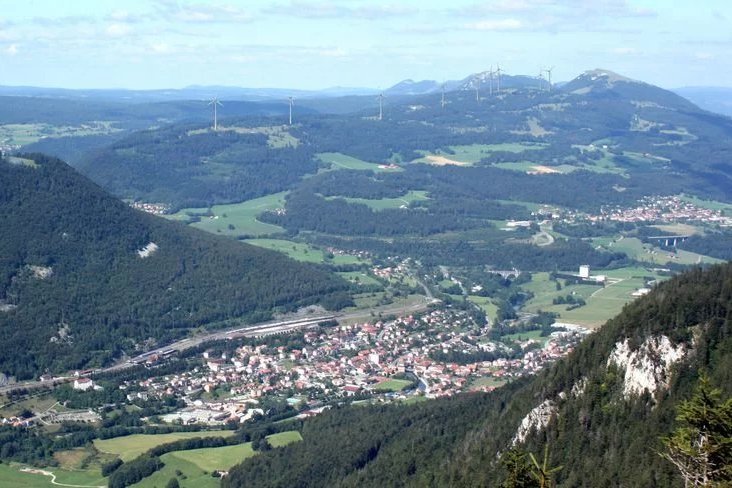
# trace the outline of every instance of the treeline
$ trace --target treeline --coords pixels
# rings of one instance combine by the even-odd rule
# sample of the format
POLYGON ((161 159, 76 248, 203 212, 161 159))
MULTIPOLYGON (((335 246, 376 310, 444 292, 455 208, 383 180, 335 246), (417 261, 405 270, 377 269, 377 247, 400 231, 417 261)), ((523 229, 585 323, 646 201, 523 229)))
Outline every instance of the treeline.
POLYGON ((693 235, 683 242, 678 243, 677 247, 681 249, 724 260, 732 260, 732 232, 726 231, 724 232, 715 232, 703 235, 693 235))
POLYGON ((187 207, 207 207, 217 203, 237 202, 281 191, 298 182, 303 175, 317 172, 318 163, 313 159, 313 149, 306 145, 295 147, 269 147, 267 134, 242 134, 231 131, 214 132, 196 125, 185 124, 134 133, 104 149, 90 155, 79 167, 89 177, 117 196, 148 201, 169 203, 176 209, 187 207))
POLYGON ((464 266, 489 265, 497 269, 511 269, 516 268, 526 271, 543 271, 574 270, 579 263, 588 263, 593 267, 604 268, 625 266, 631 262, 624 253, 613 253, 597 251, 586 242, 576 239, 557 239, 552 245, 540 247, 529 244, 505 242, 499 238, 505 238, 505 233, 494 238, 477 242, 460 239, 419 239, 407 238, 395 239, 391 242, 376 238, 365 238, 316 237, 314 241, 322 245, 329 245, 340 249, 368 251, 378 255, 391 256, 395 255, 411 257, 429 266, 447 265, 452 266, 464 266))
POLYGON ((418 209, 388 209, 376 211, 363 204, 351 203, 339 198, 328 200, 315 194, 298 190, 287 196, 286 214, 272 212, 263 214, 260 220, 282 226, 291 232, 314 231, 328 234, 393 236, 400 235, 420 235, 424 236, 454 230, 466 230, 475 224, 465 220, 458 220, 445 215, 439 215, 418 209))
POLYGON ((343 294, 351 285, 322 268, 293 261, 278 253, 210 235, 133 210, 96 187, 60 161, 33 154, 37 168, 0 163, 3 175, 0 187, 0 226, 14 231, 0 233, 0 300, 17 308, 0 313, 0 339, 6 347, 0 354, 0 370, 26 380, 43 371, 65 371, 106 364, 123 353, 134 354, 139 341, 154 339, 159 344, 178 338, 189 329, 236 318, 255 322, 269 318, 274 310, 292 310, 307 304, 327 302, 329 306, 349 303, 343 294), (159 247, 150 257, 142 259, 137 252, 152 242, 159 247), (39 270, 50 273, 44 279, 39 270))

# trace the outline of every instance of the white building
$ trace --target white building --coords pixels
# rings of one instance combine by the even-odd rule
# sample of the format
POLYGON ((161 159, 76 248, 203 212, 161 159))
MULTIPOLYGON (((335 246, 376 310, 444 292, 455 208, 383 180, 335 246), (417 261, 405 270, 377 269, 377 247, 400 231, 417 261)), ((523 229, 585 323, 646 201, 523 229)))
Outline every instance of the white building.
POLYGON ((77 390, 86 391, 94 388, 93 380, 89 378, 81 377, 83 378, 78 378, 74 380, 73 389, 77 390))
POLYGON ((585 279, 591 278, 590 277, 590 266, 588 265, 581 265, 579 268, 579 277, 585 279))

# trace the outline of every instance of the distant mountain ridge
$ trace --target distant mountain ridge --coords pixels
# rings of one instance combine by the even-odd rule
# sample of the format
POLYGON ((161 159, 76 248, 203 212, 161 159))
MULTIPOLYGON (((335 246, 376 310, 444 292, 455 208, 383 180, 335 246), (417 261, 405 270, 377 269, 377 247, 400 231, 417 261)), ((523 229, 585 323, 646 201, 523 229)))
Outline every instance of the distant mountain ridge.
POLYGON ((686 98, 705 110, 718 113, 732 117, 732 87, 706 87, 701 86, 697 87, 684 87, 673 89, 674 92, 686 98))

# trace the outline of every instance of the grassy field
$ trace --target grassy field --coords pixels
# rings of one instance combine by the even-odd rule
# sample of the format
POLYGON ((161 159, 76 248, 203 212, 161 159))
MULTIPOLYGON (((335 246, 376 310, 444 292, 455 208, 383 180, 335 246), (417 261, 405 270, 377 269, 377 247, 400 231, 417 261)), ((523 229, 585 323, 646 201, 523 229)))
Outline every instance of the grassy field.
POLYGON ((333 169, 369 170, 376 172, 387 172, 402 171, 402 168, 389 168, 383 165, 368 162, 340 153, 320 153, 315 155, 322 162, 331 164, 333 169))
POLYGON ((180 432, 165 434, 147 435, 149 434, 137 434, 121 437, 109 439, 94 439, 94 445, 99 451, 118 455, 124 461, 128 461, 138 456, 148 450, 159 445, 184 439, 207 437, 228 437, 232 435, 233 431, 225 431, 191 432, 180 432))
POLYGON ((317 263, 329 263, 338 265, 343 264, 355 264, 363 262, 353 255, 344 255, 334 254, 332 258, 329 257, 327 252, 321 249, 318 249, 308 244, 278 239, 249 239, 242 241, 250 244, 284 253, 290 257, 299 261, 317 263))
POLYGON ((364 285, 373 285, 382 286, 381 282, 380 282, 372 276, 368 274, 361 271, 354 271, 350 272, 338 272, 337 274, 346 280, 364 285))
POLYGON ((33 143, 43 138, 50 137, 68 137, 107 134, 121 130, 112 127, 113 122, 107 121, 101 121, 77 126, 55 126, 41 123, 35 124, 10 124, 0 125, 0 142, 5 142, 14 145, 25 145, 33 143))
POLYGON ((412 202, 417 201, 430 200, 426 195, 427 191, 410 191, 403 196, 396 198, 371 199, 342 197, 329 197, 326 199, 342 198, 347 201, 353 203, 358 203, 366 205, 375 210, 393 209, 400 208, 404 206, 409 206, 412 202))
MULTIPOLYGON (((284 207, 284 198, 287 192, 282 192, 235 204, 219 205, 211 207, 212 217, 201 216, 201 220, 190 225, 211 233, 235 236, 245 235, 252 236, 258 236, 283 233, 284 229, 278 226, 257 221, 257 217, 266 211, 284 207)), ((166 217, 175 220, 189 221, 191 215, 202 215, 209 211, 205 208, 188 208, 166 217)))
POLYGON ((401 391, 410 386, 413 382, 406 380, 394 379, 390 379, 377 384, 373 388, 378 391, 387 391, 396 392, 401 391))
POLYGON ((178 451, 169 453, 169 457, 179 459, 193 464, 203 471, 226 470, 245 459, 255 454, 250 442, 244 444, 215 448, 206 448, 183 451, 178 451))
POLYGON ((488 376, 489 377, 483 377, 475 378, 470 384, 470 389, 477 389, 484 386, 497 388, 506 384, 506 380, 492 377, 488 376))
POLYGON ((272 447, 281 447, 289 444, 295 442, 302 441, 303 439, 299 431, 287 431, 268 436, 267 439, 272 447))
POLYGON ((722 211, 726 215, 732 215, 732 205, 726 203, 710 200, 705 200, 692 196, 683 194, 679 197, 685 201, 693 204, 699 207, 708 209, 713 210, 717 210, 722 211))
POLYGON ((474 303, 482 309, 485 313, 488 318, 491 322, 495 321, 497 316, 498 306, 494 304, 490 297, 484 297, 473 295, 469 295, 468 300, 474 303))
POLYGON ((540 143, 525 142, 525 143, 478 144, 468 145, 449 146, 450 152, 442 152, 434 153, 426 151, 420 151, 424 156, 413 161, 415 163, 438 164, 444 164, 428 156, 433 156, 442 157, 448 160, 469 165, 473 165, 493 152, 498 151, 512 152, 517 154, 526 151, 543 149, 547 145, 540 143))
MULTIPOLYGON (((249 442, 241 445, 173 452, 162 455, 161 459, 165 465, 161 470, 132 486, 142 488, 163 488, 171 478, 177 478, 181 487, 186 488, 216 488, 220 486, 220 479, 212 477, 210 473, 216 470, 225 471, 249 457, 256 455, 249 442), (176 471, 181 472, 180 476, 176 476, 176 471)), ((280 447, 303 439, 298 431, 288 431, 268 436, 267 439, 273 447, 280 447)))
POLYGON ((540 310, 554 312, 559 315, 559 322, 574 323, 593 328, 600 326, 606 321, 619 313, 625 304, 636 298, 631 295, 635 291, 646 286, 646 277, 656 279, 664 279, 653 272, 644 268, 629 267, 620 269, 597 272, 597 274, 604 274, 614 282, 603 287, 590 285, 575 285, 563 286, 561 290, 556 290, 556 284, 549 280, 548 273, 536 273, 531 282, 521 285, 525 290, 533 292, 535 296, 525 304, 524 310, 528 312, 536 312, 540 310), (571 294, 577 297, 581 297, 586 301, 586 305, 569 311, 566 304, 556 305, 551 304, 554 298, 571 294))
POLYGON ((682 264, 716 263, 721 262, 721 260, 691 252, 678 249, 671 251, 661 249, 649 244, 644 243, 637 238, 627 238, 617 239, 599 238, 593 240, 593 244, 601 246, 613 252, 623 252, 633 259, 655 265, 665 265, 671 262, 682 264))
MULTIPOLYGON (((263 134, 268 136, 267 142, 268 146, 273 148, 296 147, 300 144, 300 140, 288 133, 288 126, 270 126, 254 127, 226 126, 220 125, 217 129, 218 132, 234 132, 240 134, 263 134)), ((212 130, 209 126, 208 128, 197 129, 188 131, 186 135, 190 136, 204 134, 212 130)))
POLYGON ((544 343, 548 341, 548 337, 541 337, 541 330, 534 330, 536 331, 518 332, 520 333, 510 334, 502 336, 502 339, 506 341, 520 341, 535 340, 544 343))
POLYGON ((580 167, 567 164, 565 164, 554 166, 544 166, 534 162, 528 161, 519 161, 517 162, 506 162, 494 164, 493 166, 504 169, 522 172, 538 172, 540 168, 549 168, 545 171, 548 173, 556 173, 565 174, 580 169, 580 167))
POLYGON ((52 477, 37 473, 28 473, 19 471, 25 466, 14 463, 9 464, 5 463, 0 465, 0 485, 4 488, 50 488, 61 484, 91 487, 103 487, 107 485, 106 479, 102 477, 99 470, 93 470, 69 471, 57 468, 46 468, 42 470, 53 473, 56 477, 56 484, 52 484, 52 477))

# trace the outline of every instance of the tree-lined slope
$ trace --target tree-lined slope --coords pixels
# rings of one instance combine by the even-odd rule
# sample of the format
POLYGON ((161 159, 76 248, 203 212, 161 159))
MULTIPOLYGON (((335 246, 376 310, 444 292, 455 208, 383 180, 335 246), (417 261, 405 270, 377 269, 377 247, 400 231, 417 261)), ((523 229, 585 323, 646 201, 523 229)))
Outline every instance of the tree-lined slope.
POLYGON ((302 264, 270 251, 211 235, 132 210, 58 160, 34 154, 29 160, 14 159, 14 163, 0 162, 0 228, 8 230, 0 233, 0 342, 0 371, 26 378, 48 369, 55 372, 108 362, 122 353, 132 354, 136 345, 166 341, 196 327, 233 318, 258 319, 268 318, 273 310, 287 310, 320 301, 326 302, 330 293, 346 290, 347 284, 326 271, 313 266, 302 264))

